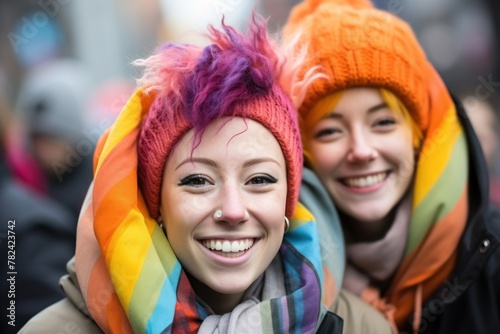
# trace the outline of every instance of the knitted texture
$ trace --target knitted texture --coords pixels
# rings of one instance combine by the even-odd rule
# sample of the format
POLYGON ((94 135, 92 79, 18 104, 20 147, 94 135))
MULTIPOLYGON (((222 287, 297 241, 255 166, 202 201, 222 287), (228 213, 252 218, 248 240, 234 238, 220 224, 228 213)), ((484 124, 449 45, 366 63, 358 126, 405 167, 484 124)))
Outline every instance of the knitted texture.
MULTIPOLYGON (((88 311, 104 333, 187 333, 199 333, 200 324, 214 313, 199 302, 183 269, 161 227, 151 216, 138 187, 137 171, 138 149, 136 142, 140 134, 141 121, 151 108, 154 97, 139 88, 129 100, 112 127, 106 131, 97 144, 95 159, 95 176, 84 203, 78 225, 75 261, 77 276, 88 311)), ((256 297, 246 301, 238 306, 240 312, 245 306, 245 316, 238 318, 239 311, 227 313, 223 317, 231 317, 233 330, 220 330, 221 333, 312 333, 323 318, 322 296, 326 296, 334 303, 338 286, 331 278, 340 276, 342 268, 320 255, 320 240, 314 217, 300 202, 290 218, 290 229, 284 236, 280 251, 285 278, 283 282, 285 294, 277 296, 275 290, 264 283, 261 302, 256 297)), ((264 108, 253 113, 259 118, 265 107, 273 109, 279 104, 269 105, 256 101, 254 105, 264 108)), ((276 119, 268 120, 274 124, 287 118, 279 118, 275 111, 276 119)), ((269 277, 269 267, 263 275, 269 277)), ((279 131, 284 125, 273 128, 279 131)), ((280 140, 293 139, 281 136, 280 140)))
MULTIPOLYGON (((152 105, 149 114, 142 128, 139 144, 139 175, 145 200, 152 217, 159 217, 160 195, 164 167, 168 156, 172 149, 185 133, 193 128, 184 115, 183 110, 173 113, 164 113, 165 105, 169 100, 164 96, 158 96, 152 105)), ((287 192, 286 215, 291 218, 297 200, 302 168, 302 148, 296 112, 288 98, 283 93, 278 86, 274 86, 268 95, 249 101, 243 105, 235 107, 233 113, 227 117, 246 115, 246 118, 259 122, 272 133, 279 143, 286 161, 287 175, 287 192)))
POLYGON ((415 333, 423 322, 422 301, 428 300, 451 275, 456 265, 460 241, 467 222, 468 212, 468 149, 465 135, 457 115, 453 101, 442 79, 427 59, 408 24, 390 13, 376 9, 368 1, 324 0, 306 0, 294 8, 288 22, 284 28, 287 38, 300 38, 303 44, 309 47, 309 61, 304 63, 302 74, 313 66, 320 65, 327 76, 312 83, 299 110, 302 117, 321 99, 340 90, 360 86, 365 87, 384 88, 395 94, 407 108, 423 135, 415 170, 412 192, 412 208, 408 235, 400 236, 407 240, 405 254, 388 286, 383 293, 373 285, 359 295, 382 313, 402 331, 411 322, 415 333))
POLYGON ((303 72, 315 65, 320 65, 327 78, 316 80, 309 88, 304 101, 299 110, 302 115, 307 112, 323 97, 330 93, 349 87, 366 86, 387 88, 398 96, 415 118, 418 125, 423 128, 427 128, 427 117, 428 102, 424 73, 428 62, 409 25, 397 17, 387 12, 375 9, 369 1, 355 0, 306 0, 294 8, 284 29, 285 35, 290 36, 299 33, 301 41, 309 47, 309 60, 304 64, 303 72))
POLYGON ((254 22, 251 38, 246 39, 228 26, 224 26, 225 34, 212 30, 214 44, 207 46, 203 50, 166 45, 154 56, 144 62, 147 68, 145 77, 153 80, 144 82, 151 87, 156 97, 142 127, 138 144, 138 171, 141 189, 152 217, 158 218, 159 214, 161 188, 164 166, 171 151, 184 134, 192 128, 195 133, 193 150, 197 146, 206 127, 210 122, 223 117, 240 117, 257 121, 272 133, 279 143, 286 162, 287 174, 287 197, 285 214, 290 218, 293 214, 296 201, 297 203, 302 167, 302 147, 296 109, 291 99, 280 84, 280 75, 286 71, 278 50, 267 38, 264 23, 254 22))

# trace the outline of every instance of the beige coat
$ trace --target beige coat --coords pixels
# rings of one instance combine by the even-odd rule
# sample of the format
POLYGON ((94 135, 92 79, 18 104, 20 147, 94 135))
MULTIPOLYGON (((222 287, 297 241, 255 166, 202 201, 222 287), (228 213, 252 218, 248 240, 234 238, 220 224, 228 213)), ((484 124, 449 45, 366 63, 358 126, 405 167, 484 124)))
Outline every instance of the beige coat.
POLYGON ((68 262, 67 266, 68 274, 62 277, 60 281, 61 287, 66 295, 66 298, 46 308, 31 319, 18 333, 60 333, 87 334, 104 333, 98 326, 92 318, 87 308, 76 277, 74 258, 68 262))
MULTIPOLYGON (((60 301, 45 309, 30 320, 18 333, 22 334, 35 333, 60 333, 83 334, 95 334, 103 332, 94 321, 89 313, 79 287, 75 271, 74 258, 67 263, 68 274, 61 278, 60 285, 67 297, 60 301)), ((392 333, 389 324, 381 314, 354 295, 346 291, 341 291, 338 301, 332 311, 344 319, 344 328, 343 333, 351 334, 387 334, 392 333)))

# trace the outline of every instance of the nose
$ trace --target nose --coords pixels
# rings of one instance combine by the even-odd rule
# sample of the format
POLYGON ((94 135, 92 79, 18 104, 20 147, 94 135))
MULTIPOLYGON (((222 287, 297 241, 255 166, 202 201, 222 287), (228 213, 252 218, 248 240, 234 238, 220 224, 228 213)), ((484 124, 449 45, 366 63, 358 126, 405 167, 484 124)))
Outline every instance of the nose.
POLYGON ((227 185, 221 189, 221 194, 219 203, 221 203, 220 208, 220 217, 216 217, 215 219, 220 222, 224 222, 228 224, 235 225, 245 222, 249 219, 249 212, 248 212, 245 199, 241 189, 234 185, 227 185))
POLYGON ((378 151, 374 148, 373 144, 364 132, 360 130, 353 133, 352 136, 349 151, 347 157, 347 161, 351 163, 363 163, 371 161, 375 159, 378 155, 378 151))

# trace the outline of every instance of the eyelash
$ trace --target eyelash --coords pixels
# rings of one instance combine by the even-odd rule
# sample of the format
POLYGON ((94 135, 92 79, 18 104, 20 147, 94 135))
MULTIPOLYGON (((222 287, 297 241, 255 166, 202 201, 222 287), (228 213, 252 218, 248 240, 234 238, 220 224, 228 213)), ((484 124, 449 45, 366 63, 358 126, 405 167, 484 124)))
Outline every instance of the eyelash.
POLYGON ((319 138, 325 136, 332 135, 338 132, 338 130, 330 128, 326 128, 328 129, 323 129, 317 132, 314 137, 317 138, 319 138))
POLYGON ((261 175, 253 177, 245 184, 252 184, 261 186, 264 185, 270 184, 274 184, 278 182, 278 179, 275 178, 269 175, 261 175), (259 180, 264 182, 252 183, 252 181, 256 181, 256 180, 259 180))
MULTIPOLYGON (((327 128, 319 131, 313 136, 316 138, 320 138, 324 136, 334 135, 339 132, 337 129, 333 128, 327 128)), ((396 120, 392 118, 385 118, 380 120, 375 123, 375 126, 382 126, 382 127, 394 125, 396 124, 396 120)))
MULTIPOLYGON (((180 179, 178 185, 181 186, 189 186, 197 188, 205 186, 208 184, 213 185, 213 183, 208 180, 208 178, 201 174, 192 174, 180 179), (197 183, 197 181, 201 181, 201 183, 197 183)), ((272 176, 268 175, 259 175, 251 178, 246 184, 247 185, 251 184, 260 186, 277 183, 278 179, 272 176)))
POLYGON ((204 186, 208 184, 213 184, 204 175, 200 174, 191 174, 179 180, 178 186, 191 186, 197 188, 204 186), (203 183, 204 184, 195 183, 195 181, 202 181, 203 183))
POLYGON ((396 124, 396 121, 394 119, 390 118, 387 118, 383 119, 377 122, 377 125, 385 126, 392 125, 396 124))

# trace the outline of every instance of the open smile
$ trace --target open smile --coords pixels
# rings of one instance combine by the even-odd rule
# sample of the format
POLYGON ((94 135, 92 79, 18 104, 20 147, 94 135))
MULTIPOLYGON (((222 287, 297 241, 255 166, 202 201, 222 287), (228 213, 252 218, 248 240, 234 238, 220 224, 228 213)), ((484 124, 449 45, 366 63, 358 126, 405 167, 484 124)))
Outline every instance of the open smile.
POLYGON ((234 240, 210 239, 200 240, 201 244, 206 248, 215 253, 222 256, 229 257, 237 257, 242 255, 251 248, 254 244, 255 239, 251 238, 246 239, 234 240))
POLYGON ((380 183, 386 180, 389 174, 388 172, 383 172, 379 173, 373 174, 367 176, 359 177, 354 177, 344 178, 340 179, 340 182, 350 187, 359 188, 364 188, 371 187, 380 183))

